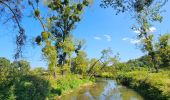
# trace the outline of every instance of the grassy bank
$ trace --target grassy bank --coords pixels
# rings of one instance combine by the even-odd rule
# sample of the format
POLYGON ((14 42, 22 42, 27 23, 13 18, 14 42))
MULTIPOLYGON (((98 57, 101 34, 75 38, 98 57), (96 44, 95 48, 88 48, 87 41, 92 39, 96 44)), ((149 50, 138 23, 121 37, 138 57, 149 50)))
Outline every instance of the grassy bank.
POLYGON ((91 84, 94 83, 87 78, 82 78, 82 76, 69 74, 70 75, 60 76, 56 79, 54 79, 50 80, 51 85, 52 87, 50 95, 50 98, 52 98, 66 94, 73 90, 78 88, 83 85, 91 84))
POLYGON ((148 100, 170 100, 170 71, 165 71, 157 73, 150 73, 146 71, 132 71, 134 72, 129 72, 119 73, 117 76, 117 80, 122 84, 126 86, 136 90, 137 91, 142 95, 143 95, 144 98, 148 100))

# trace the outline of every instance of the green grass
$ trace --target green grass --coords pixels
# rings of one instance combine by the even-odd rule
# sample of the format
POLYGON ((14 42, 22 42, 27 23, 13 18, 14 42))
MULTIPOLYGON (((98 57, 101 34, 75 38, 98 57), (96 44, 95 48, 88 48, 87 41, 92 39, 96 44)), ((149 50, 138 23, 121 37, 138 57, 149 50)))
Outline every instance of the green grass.
POLYGON ((119 73, 117 76, 117 80, 124 85, 128 86, 129 87, 134 89, 143 95, 146 99, 151 100, 170 100, 170 71, 164 71, 157 73, 150 73, 146 71, 134 71, 125 73, 119 73))
POLYGON ((52 97, 59 96, 68 92, 71 90, 73 90, 80 87, 81 85, 89 83, 87 84, 91 84, 93 82, 91 81, 86 78, 82 78, 82 77, 78 75, 74 75, 70 74, 68 75, 63 76, 59 76, 57 77, 59 78, 55 79, 50 80, 50 81, 52 88, 50 96, 52 97))

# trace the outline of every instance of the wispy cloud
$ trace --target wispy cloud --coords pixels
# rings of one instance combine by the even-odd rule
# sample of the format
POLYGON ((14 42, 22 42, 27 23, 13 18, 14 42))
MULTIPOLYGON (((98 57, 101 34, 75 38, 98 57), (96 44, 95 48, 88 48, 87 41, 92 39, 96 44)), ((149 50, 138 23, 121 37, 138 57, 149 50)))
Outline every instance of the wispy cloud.
POLYGON ((153 33, 156 31, 156 28, 154 27, 150 27, 149 30, 152 34, 153 33))
POLYGON ((96 40, 104 40, 109 42, 113 40, 112 39, 111 35, 106 34, 102 36, 94 36, 93 38, 96 40))
POLYGON ((132 32, 139 34, 141 32, 138 30, 136 30, 132 32))
POLYGON ((126 37, 121 40, 126 41, 127 41, 132 44, 138 44, 142 41, 138 39, 134 39, 126 37))
POLYGON ((111 41, 112 39, 110 35, 106 34, 104 35, 103 35, 106 39, 107 41, 111 41))
POLYGON ((101 40, 103 38, 96 36, 93 38, 96 40, 101 40))

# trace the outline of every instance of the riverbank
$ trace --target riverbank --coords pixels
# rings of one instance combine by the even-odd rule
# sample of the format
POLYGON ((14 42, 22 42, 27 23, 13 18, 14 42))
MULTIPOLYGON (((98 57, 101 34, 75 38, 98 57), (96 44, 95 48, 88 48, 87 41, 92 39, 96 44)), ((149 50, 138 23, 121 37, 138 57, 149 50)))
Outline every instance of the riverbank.
POLYGON ((95 83, 92 82, 86 83, 80 85, 77 87, 73 89, 68 90, 64 92, 62 92, 64 93, 59 96, 57 96, 53 99, 58 100, 63 100, 63 97, 67 97, 67 95, 71 95, 74 91, 84 89, 82 88, 90 87, 95 85, 95 83))
POLYGON ((85 78, 79 75, 75 75, 69 74, 71 75, 67 75, 59 77, 56 79, 54 79, 50 80, 51 85, 51 89, 50 98, 54 98, 58 100, 57 98, 59 98, 63 95, 64 95, 68 94, 74 90, 82 87, 83 86, 88 86, 93 84, 93 82, 87 78, 85 78))
POLYGON ((126 72, 118 73, 117 78, 116 78, 121 84, 131 88, 135 90, 141 94, 146 100, 170 100, 170 72, 168 71, 161 72, 157 73, 151 73, 147 71, 133 71, 131 72, 126 72))

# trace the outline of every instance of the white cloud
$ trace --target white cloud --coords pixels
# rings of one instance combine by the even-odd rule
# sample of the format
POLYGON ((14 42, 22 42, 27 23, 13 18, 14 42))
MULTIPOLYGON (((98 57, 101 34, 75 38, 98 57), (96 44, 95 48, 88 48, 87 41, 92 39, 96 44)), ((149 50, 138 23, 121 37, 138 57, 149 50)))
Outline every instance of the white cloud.
POLYGON ((134 39, 126 37, 121 40, 126 41, 127 41, 132 44, 138 44, 142 41, 138 39, 134 39))
POLYGON ((139 34, 141 32, 138 30, 136 30, 132 32, 139 34))
POLYGON ((107 41, 111 41, 112 39, 110 35, 104 34, 106 35, 102 35, 106 38, 107 41))
POLYGON ((93 38, 96 40, 101 40, 103 38, 96 36, 93 38))
POLYGON ((149 33, 150 32, 152 33, 156 31, 156 28, 154 27, 150 27, 149 29, 149 33))
POLYGON ((101 40, 110 41, 108 42, 112 41, 112 37, 109 35, 106 34, 102 36, 94 36, 93 38, 96 40, 101 40))

